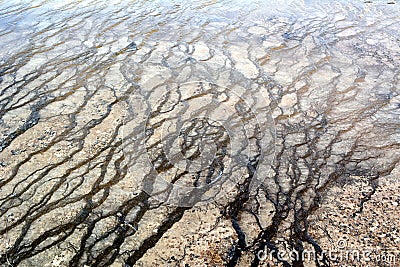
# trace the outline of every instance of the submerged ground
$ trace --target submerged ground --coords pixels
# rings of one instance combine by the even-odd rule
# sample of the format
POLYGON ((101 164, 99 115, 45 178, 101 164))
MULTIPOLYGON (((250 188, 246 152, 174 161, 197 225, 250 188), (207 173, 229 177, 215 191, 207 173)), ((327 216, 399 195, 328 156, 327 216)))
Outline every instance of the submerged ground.
POLYGON ((84 1, 0 1, 0 265, 5 266, 226 266, 400 266, 399 182, 400 134, 400 6, 396 2, 322 1, 84 1))

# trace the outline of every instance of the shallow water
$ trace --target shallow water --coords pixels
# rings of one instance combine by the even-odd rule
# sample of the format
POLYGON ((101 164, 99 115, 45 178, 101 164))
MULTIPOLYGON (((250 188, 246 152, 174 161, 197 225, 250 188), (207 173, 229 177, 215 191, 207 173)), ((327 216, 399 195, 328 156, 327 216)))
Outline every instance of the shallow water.
MULTIPOLYGON (((398 3, 345 1, 194 1, 95 1, 70 1, 0 2, 0 206, 1 264, 16 266, 101 266, 164 265, 201 264, 184 253, 187 244, 178 242, 179 252, 167 252, 177 258, 168 263, 152 249, 164 242, 191 212, 198 212, 207 218, 207 209, 222 211, 216 221, 227 220, 232 236, 226 248, 218 250, 222 265, 248 266, 241 259, 247 256, 255 267, 258 263, 256 250, 281 237, 290 245, 309 244, 318 252, 318 243, 308 230, 309 216, 316 213, 329 189, 354 176, 362 177, 370 190, 358 204, 360 214, 365 202, 369 201, 381 179, 397 168, 399 160, 400 126, 399 66, 400 62, 400 7, 398 3), (251 223, 243 214, 250 211, 261 224, 251 223)), ((302 261, 288 261, 283 264, 302 266, 302 261)))

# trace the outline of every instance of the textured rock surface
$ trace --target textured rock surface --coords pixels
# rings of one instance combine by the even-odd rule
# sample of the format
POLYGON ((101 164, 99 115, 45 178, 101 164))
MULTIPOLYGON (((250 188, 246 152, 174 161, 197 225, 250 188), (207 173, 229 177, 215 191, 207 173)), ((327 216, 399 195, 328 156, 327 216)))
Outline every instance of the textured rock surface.
POLYGON ((3 266, 279 266, 398 266, 400 260, 399 212, 400 106, 399 90, 400 38, 399 5, 382 2, 311 1, 265 3, 261 1, 202 2, 198 1, 116 1, 112 3, 96 1, 1 2, 0 7, 0 262, 3 266), (282 252, 315 253, 316 257, 287 258, 282 252), (370 251, 371 257, 346 258, 343 254, 370 251))

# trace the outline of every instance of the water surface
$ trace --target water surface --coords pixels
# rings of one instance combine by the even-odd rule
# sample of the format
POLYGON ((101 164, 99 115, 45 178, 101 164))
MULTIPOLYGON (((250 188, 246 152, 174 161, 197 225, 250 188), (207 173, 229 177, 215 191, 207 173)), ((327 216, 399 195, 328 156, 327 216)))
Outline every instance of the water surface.
MULTIPOLYGON (((282 249, 282 245, 301 251, 308 247, 319 253, 326 245, 309 226, 311 216, 317 216, 331 190, 360 179, 367 190, 360 197, 354 192, 354 216, 364 216, 363 207, 374 195, 381 180, 398 168, 400 135, 399 65, 400 61, 400 16, 399 3, 346 1, 83 1, 1 1, 0 6, 0 207, 1 263, 7 266, 196 266, 204 265, 253 266, 262 265, 256 253, 264 247, 282 249)), ((279 260, 283 266, 303 266, 303 260, 279 260)), ((381 242, 392 247, 399 246, 389 238, 381 242)), ((336 242, 334 233, 323 233, 336 242)), ((323 264, 330 260, 322 258, 314 261, 323 264)), ((333 210, 335 216, 341 216, 342 210, 333 210)))

